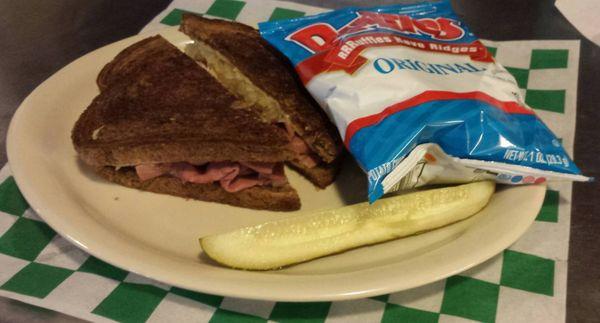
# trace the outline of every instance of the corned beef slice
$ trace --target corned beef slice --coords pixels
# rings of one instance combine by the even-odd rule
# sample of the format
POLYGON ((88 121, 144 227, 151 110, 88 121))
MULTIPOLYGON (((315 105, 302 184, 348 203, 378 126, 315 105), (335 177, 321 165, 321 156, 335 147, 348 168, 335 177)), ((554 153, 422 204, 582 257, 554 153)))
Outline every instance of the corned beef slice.
POLYGON ((143 164, 135 167, 137 174, 141 181, 145 181, 159 176, 166 175, 174 176, 185 182, 204 184, 219 182, 222 187, 229 192, 237 192, 243 189, 259 185, 266 185, 279 186, 288 182, 283 173, 283 165, 274 163, 248 162, 249 163, 237 162, 212 162, 198 166, 183 162, 177 163, 143 164))

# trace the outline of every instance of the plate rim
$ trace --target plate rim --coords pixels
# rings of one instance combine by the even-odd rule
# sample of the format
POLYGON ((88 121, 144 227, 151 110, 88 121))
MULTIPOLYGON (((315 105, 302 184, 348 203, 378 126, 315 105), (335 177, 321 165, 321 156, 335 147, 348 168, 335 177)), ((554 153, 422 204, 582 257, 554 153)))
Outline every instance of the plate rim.
MULTIPOLYGON (((110 264, 128 271, 177 287, 211 294, 257 300, 303 302, 314 301, 333 301, 363 298, 404 290, 431 283, 459 273, 483 262, 504 250, 518 239, 529 227, 536 217, 531 215, 529 223, 510 232, 509 237, 504 239, 506 243, 500 243, 492 249, 488 248, 485 256, 481 254, 467 264, 443 274, 437 274, 435 279, 430 279, 426 282, 416 281, 403 285, 399 288, 391 279, 387 285, 355 291, 348 289, 344 291, 319 293, 314 295, 303 294, 293 295, 293 292, 276 292, 264 290, 251 292, 243 288, 222 290, 217 283, 213 286, 206 285, 201 288, 180 283, 180 281, 158 275, 129 262, 125 263, 116 260, 101 249, 90 248, 90 243, 84 243, 71 232, 65 232, 67 228, 59 221, 60 215, 44 207, 44 196, 36 189, 35 184, 28 183, 27 176, 23 164, 17 161, 22 157, 18 150, 17 137, 27 109, 33 109, 29 103, 34 98, 36 93, 70 71, 77 63, 92 57, 102 50, 119 47, 120 51, 128 45, 151 35, 160 34, 171 41, 181 35, 174 26, 154 32, 132 36, 104 46, 88 53, 76 59, 56 72, 39 85, 24 99, 15 112, 12 118, 8 129, 6 143, 8 163, 16 183, 32 209, 58 234, 89 254, 110 264)), ((537 210, 542 207, 543 197, 538 203, 537 210)), ((541 189, 546 190, 545 184, 537 186, 541 189)), ((346 275, 346 273, 336 275, 346 275)), ((318 277, 323 275, 314 275, 318 277)))

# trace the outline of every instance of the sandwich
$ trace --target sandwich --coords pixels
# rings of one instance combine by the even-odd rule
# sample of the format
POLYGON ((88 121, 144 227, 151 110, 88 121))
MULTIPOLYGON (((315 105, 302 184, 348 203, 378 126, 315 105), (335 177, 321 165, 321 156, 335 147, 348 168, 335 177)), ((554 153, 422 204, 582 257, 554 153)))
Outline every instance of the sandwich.
POLYGON ((232 93, 247 103, 243 106, 256 110, 264 122, 280 125, 287 130, 297 156, 287 163, 319 187, 323 188, 332 183, 337 172, 342 146, 336 131, 323 111, 306 91, 296 74, 290 62, 262 38, 257 30, 249 26, 235 22, 205 18, 191 14, 183 14, 180 30, 195 41, 186 47, 186 53, 200 63, 212 74, 232 93))
POLYGON ((265 123, 254 109, 249 108, 196 62, 160 36, 154 36, 143 40, 125 49, 103 68, 96 80, 101 92, 86 109, 77 121, 72 131, 72 141, 81 160, 95 169, 98 174, 110 181, 126 186, 148 191, 250 208, 287 211, 300 208, 298 193, 287 183, 282 162, 294 159, 297 154, 291 147, 287 131, 276 124, 265 123))
MULTIPOLYGON (((295 83, 288 83, 288 99, 280 95, 277 100, 301 102, 296 111, 285 114, 275 110, 277 117, 266 117, 269 112, 261 102, 232 90, 232 82, 224 81, 202 61, 192 59, 160 36, 154 36, 143 40, 125 49, 103 68, 97 79, 100 92, 76 122, 72 132, 72 141, 81 160, 94 168, 99 175, 110 181, 126 186, 148 191, 257 209, 287 211, 299 209, 300 201, 297 193, 289 184, 284 172, 284 162, 297 169, 318 187, 324 187, 332 182, 338 168, 341 145, 331 125, 321 111, 295 83)), ((276 61, 284 66, 284 61, 276 61)))

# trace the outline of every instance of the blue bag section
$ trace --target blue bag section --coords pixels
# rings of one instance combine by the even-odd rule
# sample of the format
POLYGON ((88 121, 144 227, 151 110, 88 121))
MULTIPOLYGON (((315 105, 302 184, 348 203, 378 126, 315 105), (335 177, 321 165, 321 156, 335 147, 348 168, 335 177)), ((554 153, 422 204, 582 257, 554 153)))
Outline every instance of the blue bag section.
MULTIPOLYGON (((430 101, 411 108, 393 113, 374 125, 363 127, 355 133, 350 142, 349 149, 364 170, 371 171, 383 164, 403 158, 419 144, 428 143, 436 143, 449 155, 454 157, 512 164, 550 171, 572 174, 581 174, 562 147, 559 141, 537 116, 530 114, 507 113, 483 101, 455 99, 457 100, 430 101), (524 152, 505 157, 507 150, 524 152)), ((385 176, 369 177, 369 200, 373 202, 384 194, 381 183, 385 176)))

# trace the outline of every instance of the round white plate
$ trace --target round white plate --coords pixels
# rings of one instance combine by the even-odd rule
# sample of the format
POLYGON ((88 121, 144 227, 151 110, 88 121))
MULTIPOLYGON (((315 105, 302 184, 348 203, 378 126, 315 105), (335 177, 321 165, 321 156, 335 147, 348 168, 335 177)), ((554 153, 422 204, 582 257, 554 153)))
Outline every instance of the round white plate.
MULTIPOLYGON (((100 69, 125 47, 144 38, 137 36, 108 45, 74 61, 44 82, 22 103, 11 122, 7 143, 9 162, 18 185, 31 206, 52 228, 90 254, 119 267, 173 285, 202 292, 236 297, 282 301, 336 300, 366 297, 415 287, 459 273, 496 255, 522 235, 534 219, 544 198, 545 186, 528 186, 504 188, 494 195, 489 205, 477 215, 465 221, 423 234, 382 244, 361 248, 276 271, 252 272, 228 269, 215 264, 203 255, 198 243, 199 237, 295 214, 252 210, 138 191, 104 181, 79 162, 70 139, 71 130, 78 117, 98 92, 95 81, 100 69)), ((364 176, 353 164, 347 163, 337 183, 324 190, 317 190, 309 183, 288 169, 291 184, 299 191, 303 207, 301 211, 356 203, 366 196, 364 176)), ((160 34, 181 48, 190 40, 174 29, 166 29, 160 34)))

